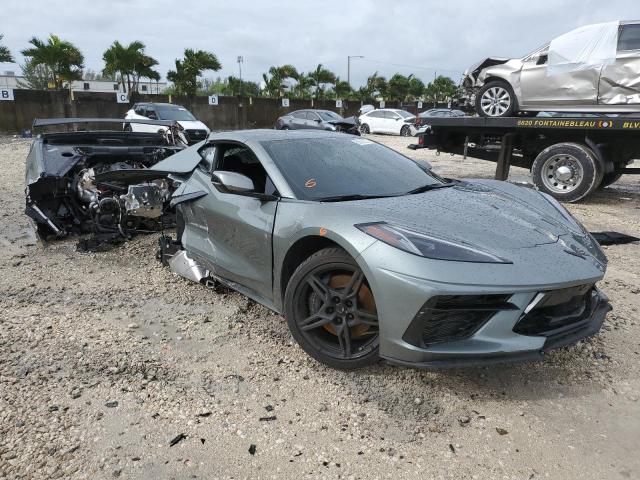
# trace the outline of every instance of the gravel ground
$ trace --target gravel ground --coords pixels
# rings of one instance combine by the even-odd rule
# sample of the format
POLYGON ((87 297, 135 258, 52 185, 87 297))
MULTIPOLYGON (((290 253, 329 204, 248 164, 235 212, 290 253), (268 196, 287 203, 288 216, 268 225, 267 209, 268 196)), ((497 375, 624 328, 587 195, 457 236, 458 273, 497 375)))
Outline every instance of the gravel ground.
MULTIPOLYGON (((23 211, 23 173, 29 142, 4 138, 0 144, 0 477, 13 478, 339 478, 343 479, 426 478, 441 479, 640 478, 640 387, 639 372, 640 244, 606 248, 611 263, 602 287, 615 306, 600 334, 576 346, 558 351, 541 363, 446 371, 423 371, 384 365, 349 373, 334 371, 311 360, 293 343, 283 319, 236 293, 217 294, 172 274, 153 259, 157 235, 142 236, 108 253, 76 253, 74 239, 43 246, 36 244, 23 211)), ((626 178, 569 209, 592 230, 615 230, 640 236, 640 176, 626 178)), ((406 149, 408 138, 375 137, 408 155, 431 162, 438 173, 460 177, 492 177, 494 164, 406 149)), ((528 172, 514 167, 512 179, 526 180, 528 172)))

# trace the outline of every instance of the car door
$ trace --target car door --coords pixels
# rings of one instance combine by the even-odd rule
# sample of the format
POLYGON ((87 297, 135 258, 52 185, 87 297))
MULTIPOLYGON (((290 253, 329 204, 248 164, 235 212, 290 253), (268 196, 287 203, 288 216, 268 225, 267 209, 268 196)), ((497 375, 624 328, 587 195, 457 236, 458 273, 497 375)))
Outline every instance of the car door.
POLYGON ((305 111, 296 111, 291 114, 292 119, 289 125, 291 129, 304 129, 306 125, 306 121, 307 119, 305 111))
MULTIPOLYGON (((182 238, 185 248, 218 276, 242 286, 264 299, 272 301, 272 233, 277 201, 265 201, 254 197, 221 191, 213 184, 211 168, 198 168, 192 173, 190 190, 206 192, 201 198, 185 203, 181 210, 185 218, 185 230, 182 238)), ((247 146, 237 143, 219 142, 215 144, 215 163, 212 169, 238 172, 252 179, 258 193, 273 192, 274 187, 257 157, 247 146)))
POLYGON ((385 112, 385 119, 387 122, 387 132, 390 133, 399 135, 401 129, 404 124, 403 120, 404 120, 402 116, 397 113, 390 110, 385 112))
POLYGON ((384 112, 377 110, 368 113, 365 117, 365 121, 360 123, 366 123, 369 127, 371 133, 379 133, 383 132, 384 124, 383 125, 384 119, 384 112))
POLYGON ((539 106, 552 108, 565 106, 592 105, 597 104, 597 95, 600 67, 594 66, 583 69, 549 74, 547 70, 548 58, 548 47, 531 55, 523 60, 523 65, 519 73, 521 90, 520 107, 525 110, 527 106, 539 106))
POLYGON ((306 112, 307 120, 307 128, 310 129, 323 129, 321 125, 321 120, 320 116, 316 113, 312 111, 308 111, 306 112))
POLYGON ((599 81, 598 104, 640 104, 640 24, 622 24, 619 31, 616 59, 613 63, 603 67, 599 81))

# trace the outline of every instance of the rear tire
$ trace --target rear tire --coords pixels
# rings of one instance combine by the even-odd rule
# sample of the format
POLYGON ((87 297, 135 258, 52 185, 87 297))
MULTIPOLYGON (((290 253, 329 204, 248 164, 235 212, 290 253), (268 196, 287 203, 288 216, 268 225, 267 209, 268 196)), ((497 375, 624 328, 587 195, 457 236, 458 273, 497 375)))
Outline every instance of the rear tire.
POLYGON ((475 102, 476 112, 483 117, 507 117, 512 116, 518 111, 517 100, 512 88, 508 83, 501 81, 491 81, 480 88, 476 96, 475 102))
POLYGON ((408 137, 406 136, 411 136, 411 133, 409 125, 405 125, 401 128, 400 135, 403 136, 408 137))
POLYGON ((595 154, 589 147, 576 143, 559 143, 546 148, 535 159, 532 166, 532 176, 534 184, 542 191, 563 202, 577 202, 599 187, 603 177, 602 170, 595 154))
POLYGON ((360 126, 360 133, 363 134, 368 134, 370 133, 370 129, 368 125, 365 123, 360 126))
POLYGON ((363 273, 358 265, 348 253, 339 248, 325 248, 312 255, 298 266, 287 285, 284 302, 284 312, 290 330, 295 340, 307 354, 324 364, 336 369, 353 369, 370 365, 378 361, 379 341, 379 333, 377 311, 373 294, 363 273))

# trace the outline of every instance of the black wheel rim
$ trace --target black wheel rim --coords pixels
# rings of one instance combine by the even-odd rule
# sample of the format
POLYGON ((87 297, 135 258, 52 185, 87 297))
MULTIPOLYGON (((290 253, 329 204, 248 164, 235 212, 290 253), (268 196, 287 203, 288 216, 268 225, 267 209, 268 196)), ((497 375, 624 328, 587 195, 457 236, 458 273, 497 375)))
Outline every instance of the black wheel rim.
POLYGON ((352 360, 364 357, 378 348, 379 330, 377 312, 373 295, 362 271, 353 265, 345 264, 331 264, 317 267, 307 275, 297 288, 295 301, 295 319, 299 332, 315 350, 324 355, 341 360, 352 360))

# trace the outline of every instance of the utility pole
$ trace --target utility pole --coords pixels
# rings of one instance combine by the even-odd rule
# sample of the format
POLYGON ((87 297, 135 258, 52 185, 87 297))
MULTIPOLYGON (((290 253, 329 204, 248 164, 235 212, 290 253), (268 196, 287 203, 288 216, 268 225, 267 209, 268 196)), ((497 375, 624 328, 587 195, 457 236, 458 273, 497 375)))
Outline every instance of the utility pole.
POLYGON ((237 57, 237 61, 239 68, 239 81, 240 85, 239 90, 239 96, 243 95, 242 94, 242 70, 243 56, 239 56, 237 57))
POLYGON ((347 82, 349 86, 350 87, 351 87, 350 80, 350 62, 352 58, 364 58, 364 56, 358 55, 354 56, 347 56, 348 60, 347 77, 347 82))

